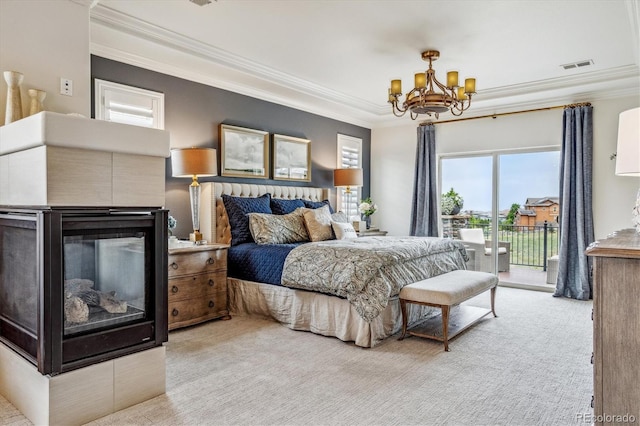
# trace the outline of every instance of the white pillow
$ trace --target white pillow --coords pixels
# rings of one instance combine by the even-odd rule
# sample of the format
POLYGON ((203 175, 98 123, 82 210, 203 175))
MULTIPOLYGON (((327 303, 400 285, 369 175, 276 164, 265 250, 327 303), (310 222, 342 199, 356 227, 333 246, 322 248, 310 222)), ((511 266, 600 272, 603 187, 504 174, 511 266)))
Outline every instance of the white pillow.
POLYGON ((340 222, 345 223, 349 222, 349 221, 346 215, 342 212, 336 212, 332 214, 331 215, 331 220, 335 222, 340 222))
POLYGON ((337 222, 332 221, 332 227, 335 234, 337 240, 359 238, 353 227, 350 223, 337 222))

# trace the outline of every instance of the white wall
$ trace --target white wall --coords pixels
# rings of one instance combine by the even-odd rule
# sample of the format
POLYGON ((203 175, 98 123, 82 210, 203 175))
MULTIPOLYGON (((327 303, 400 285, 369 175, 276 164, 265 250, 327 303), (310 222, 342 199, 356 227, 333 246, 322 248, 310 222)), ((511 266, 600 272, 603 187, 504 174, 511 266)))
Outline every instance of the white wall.
MULTIPOLYGON (((380 208, 373 218, 372 223, 392 235, 405 235, 409 233, 418 123, 404 121, 401 126, 372 130, 371 195, 380 208)), ((548 146, 560 146, 562 137, 562 109, 551 110, 465 121, 436 125, 436 147, 438 154, 464 153, 500 150, 523 149, 548 146)), ((596 238, 602 238, 614 230, 631 227, 631 208, 640 183, 640 178, 619 177, 614 175, 615 162, 608 158, 616 149, 618 114, 623 111, 639 105, 638 97, 623 98, 591 102, 594 108, 594 162, 593 173, 594 217, 596 238)))
POLYGON ((593 207, 595 227, 595 237, 599 239, 616 230, 632 227, 632 210, 640 184, 640 178, 615 176, 615 160, 610 160, 610 155, 616 152, 619 113, 640 106, 640 100, 637 95, 631 97, 597 102, 593 103, 594 109, 594 120, 593 129, 594 133, 593 202, 593 207))
MULTIPOLYGON (((44 103, 45 110, 63 113, 79 113, 89 117, 91 112, 91 96, 89 34, 89 10, 88 6, 67 0, 30 1, 18 0, 0 0, 0 71, 17 71, 23 73, 22 95, 23 111, 28 114, 29 100, 27 89, 36 88, 48 92, 44 103), (60 77, 68 78, 73 81, 73 97, 59 95, 60 77)), ((7 86, 3 78, 0 84, 0 123, 4 123, 6 104, 7 86)))

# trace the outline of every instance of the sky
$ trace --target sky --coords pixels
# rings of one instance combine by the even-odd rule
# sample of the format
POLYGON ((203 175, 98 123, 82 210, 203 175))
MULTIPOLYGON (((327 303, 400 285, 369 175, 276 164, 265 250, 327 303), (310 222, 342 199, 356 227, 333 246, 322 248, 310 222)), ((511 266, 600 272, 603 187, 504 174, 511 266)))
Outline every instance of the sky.
MULTIPOLYGON (((504 154, 499 156, 499 210, 508 210, 513 203, 519 203, 523 208, 527 198, 559 195, 559 173, 560 155, 558 151, 516 154, 504 154)), ((442 193, 447 192, 451 187, 465 199, 462 210, 491 211, 492 165, 492 156, 482 156, 482 157, 446 158, 442 160, 442 193)))

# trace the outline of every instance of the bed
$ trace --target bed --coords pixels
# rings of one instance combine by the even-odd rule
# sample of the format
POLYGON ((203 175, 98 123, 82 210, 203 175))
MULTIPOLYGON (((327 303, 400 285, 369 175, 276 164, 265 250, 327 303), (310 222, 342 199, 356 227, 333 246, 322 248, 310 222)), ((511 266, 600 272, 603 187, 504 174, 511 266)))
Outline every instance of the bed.
MULTIPOLYGON (((454 240, 416 238, 365 237, 352 240, 332 240, 313 243, 269 244, 261 246, 251 242, 233 245, 229 251, 229 276, 228 280, 229 308, 231 315, 253 315, 273 319, 294 330, 302 330, 333 337, 363 347, 372 347, 401 330, 402 320, 397 294, 402 286, 420 279, 457 269, 464 269, 467 258, 463 244, 454 240), (333 275, 342 275, 349 267, 353 269, 348 289, 332 285, 333 275), (370 265, 362 259, 365 251, 373 251, 376 263, 370 265), (245 274, 246 271, 259 270, 265 263, 273 269, 257 275, 245 274), (436 251, 433 262, 426 258, 433 255, 416 250, 436 251), (379 297, 380 289, 389 288, 385 297, 379 297)), ((232 241, 230 221, 222 197, 271 197, 277 200, 306 200, 317 204, 330 198, 328 190, 316 188, 220 183, 203 183, 203 210, 201 214, 201 231, 207 240, 228 244, 232 241)), ((409 324, 414 324, 438 313, 435 309, 427 306, 411 305, 409 312, 409 324)))

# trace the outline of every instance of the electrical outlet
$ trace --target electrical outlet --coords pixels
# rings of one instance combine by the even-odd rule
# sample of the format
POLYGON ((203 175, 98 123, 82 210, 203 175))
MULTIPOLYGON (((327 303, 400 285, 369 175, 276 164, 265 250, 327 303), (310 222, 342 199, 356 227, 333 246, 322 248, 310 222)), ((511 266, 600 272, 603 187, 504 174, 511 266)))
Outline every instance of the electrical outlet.
POLYGON ((60 81, 60 93, 61 95, 72 96, 73 94, 73 83, 71 79, 61 78, 60 81))

